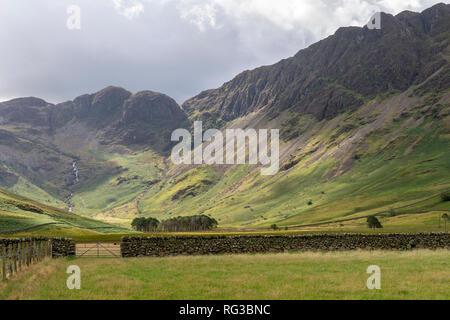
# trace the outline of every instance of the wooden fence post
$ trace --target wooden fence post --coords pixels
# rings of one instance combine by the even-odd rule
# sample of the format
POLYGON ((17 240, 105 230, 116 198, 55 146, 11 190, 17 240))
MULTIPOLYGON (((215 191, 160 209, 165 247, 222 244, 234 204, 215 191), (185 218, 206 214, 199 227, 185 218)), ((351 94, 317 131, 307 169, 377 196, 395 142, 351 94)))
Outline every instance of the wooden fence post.
POLYGON ((28 242, 25 242, 24 245, 24 262, 27 267, 28 265, 28 242))
POLYGON ((25 249, 25 244, 22 240, 21 245, 21 265, 23 269, 25 266, 25 252, 24 247, 25 249))
MULTIPOLYGON (((42 261, 48 257, 52 257, 53 253, 52 248, 53 244, 53 240, 45 240, 29 238, 20 239, 11 241, 6 240, 0 244, 0 281, 5 281, 13 275, 23 269, 35 263, 42 261)), ((97 251, 100 249, 97 245, 97 251)))
POLYGON ((29 266, 31 262, 31 242, 27 242, 27 266, 29 266))
POLYGON ((5 245, 2 245, 1 259, 2 265, 2 280, 5 281, 6 279, 6 249, 5 245))
POLYGON ((12 255, 12 246, 10 243, 7 248, 7 254, 8 264, 8 268, 9 274, 7 275, 11 276, 13 272, 12 255))
POLYGON ((35 262, 34 260, 35 264, 37 262, 39 262, 39 241, 36 241, 35 244, 35 262))
POLYGON ((32 248, 31 246, 32 251, 31 258, 32 256, 31 264, 33 264, 36 260, 36 242, 34 239, 32 242, 32 248))
POLYGON ((19 239, 19 242, 17 244, 17 250, 18 248, 17 254, 18 270, 21 270, 22 268, 21 261, 22 263, 21 258, 21 252, 22 254, 21 247, 22 243, 19 239))
POLYGON ((14 243, 13 246, 13 252, 12 250, 13 256, 13 264, 14 268, 13 272, 16 273, 17 273, 17 251, 18 253, 17 243, 14 243))

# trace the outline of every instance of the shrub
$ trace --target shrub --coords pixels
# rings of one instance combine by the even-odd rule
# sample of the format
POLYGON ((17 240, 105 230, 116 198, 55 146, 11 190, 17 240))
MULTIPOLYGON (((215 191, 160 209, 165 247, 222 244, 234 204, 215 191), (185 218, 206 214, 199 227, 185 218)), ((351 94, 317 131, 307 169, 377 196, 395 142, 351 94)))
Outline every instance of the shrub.
POLYGON ((273 224, 269 227, 273 230, 278 230, 278 226, 275 224, 273 224))
POLYGON ((450 191, 446 191, 446 192, 441 193, 441 196, 440 194, 442 201, 447 202, 445 201, 450 201, 450 191))
POLYGON ((369 216, 367 219, 367 223, 368 227, 372 229, 379 228, 383 228, 381 224, 378 219, 374 216, 369 216))
POLYGON ((306 203, 310 206, 313 204, 312 200, 310 200, 306 203))

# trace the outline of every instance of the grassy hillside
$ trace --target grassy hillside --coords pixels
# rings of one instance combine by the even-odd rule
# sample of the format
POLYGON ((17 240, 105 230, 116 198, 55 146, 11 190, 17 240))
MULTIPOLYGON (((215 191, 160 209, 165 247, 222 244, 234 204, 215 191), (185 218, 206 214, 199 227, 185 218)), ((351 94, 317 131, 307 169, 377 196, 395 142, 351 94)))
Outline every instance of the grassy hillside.
POLYGON ((70 237, 78 235, 95 235, 127 231, 120 227, 88 218, 79 216, 57 208, 31 200, 0 188, 0 235, 7 236, 27 236, 36 235, 61 237, 66 236, 70 237))
MULTIPOLYGON (((152 152, 148 152, 127 154, 114 154, 96 151, 90 151, 91 154, 95 154, 96 161, 107 163, 122 168, 119 173, 99 176, 92 183, 80 185, 73 198, 73 202, 75 206, 75 211, 90 216, 121 206, 133 200, 140 194, 150 188, 161 179, 159 178, 162 168, 162 159, 152 152)), ((135 210, 132 214, 137 214, 135 210)))
MULTIPOLYGON (((415 212, 420 208, 412 204, 435 195, 434 200, 420 204, 421 211, 450 210, 450 202, 442 202, 438 194, 450 188, 450 122, 448 102, 428 105, 425 98, 420 99, 407 97, 407 94, 398 94, 387 98, 370 101, 357 112, 344 114, 331 121, 316 122, 310 129, 309 139, 284 141, 281 148, 283 162, 279 174, 269 177, 260 176, 258 167, 245 165, 229 168, 224 172, 220 172, 211 167, 195 168, 146 194, 141 202, 141 212, 162 219, 174 215, 207 214, 217 219, 222 227, 269 227, 273 222, 281 226, 292 226, 346 219, 389 211, 403 207, 397 214, 415 212), (221 176, 220 180, 210 179, 207 188, 202 188, 192 196, 170 199, 175 191, 198 187, 198 181, 204 181, 205 170, 221 176), (403 103, 403 108, 392 109, 393 103, 403 103)), ((406 225, 420 229, 420 225, 413 216, 403 220, 406 225)))
MULTIPOLYGON (((415 95, 416 86, 404 92, 380 96, 368 101, 357 111, 344 113, 331 120, 316 121, 307 116, 299 116, 290 112, 283 113, 279 118, 256 123, 256 127, 280 127, 282 135, 280 172, 274 176, 260 176, 260 168, 248 165, 234 166, 201 166, 181 169, 170 165, 170 161, 152 151, 115 152, 94 150, 85 145, 78 150, 81 182, 70 187, 74 193, 72 200, 75 213, 128 227, 131 220, 139 215, 152 216, 161 220, 180 215, 206 214, 215 218, 222 227, 249 228, 267 228, 274 223, 282 227, 289 227, 335 221, 389 211, 421 200, 450 189, 450 97, 445 91, 434 94, 415 95)), ((64 211, 64 219, 55 220, 51 215, 24 211, 6 202, 1 208, 6 230, 16 230, 47 223, 70 223, 68 213, 64 211)), ((21 175, 8 188, 48 205, 66 208, 67 204, 21 175)), ((450 203, 423 204, 420 211, 450 210, 450 203)), ((421 224, 412 216, 403 220, 405 229, 421 231, 421 224)), ((245 127, 259 116, 247 116, 231 122, 229 126, 240 124, 245 127)), ((73 223, 77 227, 92 227, 92 220, 73 223)), ((414 212, 414 207, 407 208, 398 213, 414 212)), ((423 225, 424 230, 430 230, 429 226, 423 225)))

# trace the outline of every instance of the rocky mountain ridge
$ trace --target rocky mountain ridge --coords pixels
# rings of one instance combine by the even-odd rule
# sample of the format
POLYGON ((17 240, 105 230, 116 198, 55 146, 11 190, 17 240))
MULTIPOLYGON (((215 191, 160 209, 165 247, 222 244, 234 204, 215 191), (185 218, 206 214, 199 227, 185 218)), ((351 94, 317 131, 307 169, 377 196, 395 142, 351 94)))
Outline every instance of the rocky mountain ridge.
POLYGON ((301 114, 312 114, 317 120, 330 119, 343 112, 355 110, 368 100, 380 94, 404 91, 412 85, 417 85, 445 66, 445 89, 448 88, 448 74, 450 14, 450 5, 438 4, 420 13, 406 11, 394 16, 382 13, 381 17, 382 25, 381 30, 370 30, 366 27, 342 27, 335 34, 297 53, 294 57, 283 60, 271 66, 264 66, 251 71, 245 71, 219 88, 205 91, 185 102, 182 106, 192 119, 207 120, 214 117, 214 125, 217 119, 229 121, 262 109, 266 110, 270 117, 276 117, 282 110, 292 110, 301 114))

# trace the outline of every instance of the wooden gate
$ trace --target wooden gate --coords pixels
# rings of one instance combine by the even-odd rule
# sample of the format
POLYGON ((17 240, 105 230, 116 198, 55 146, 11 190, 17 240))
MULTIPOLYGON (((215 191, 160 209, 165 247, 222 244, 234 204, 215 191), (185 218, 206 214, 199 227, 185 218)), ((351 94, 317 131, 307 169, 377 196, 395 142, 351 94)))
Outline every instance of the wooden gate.
POLYGON ((121 257, 120 244, 116 243, 76 243, 76 256, 79 257, 121 257))

